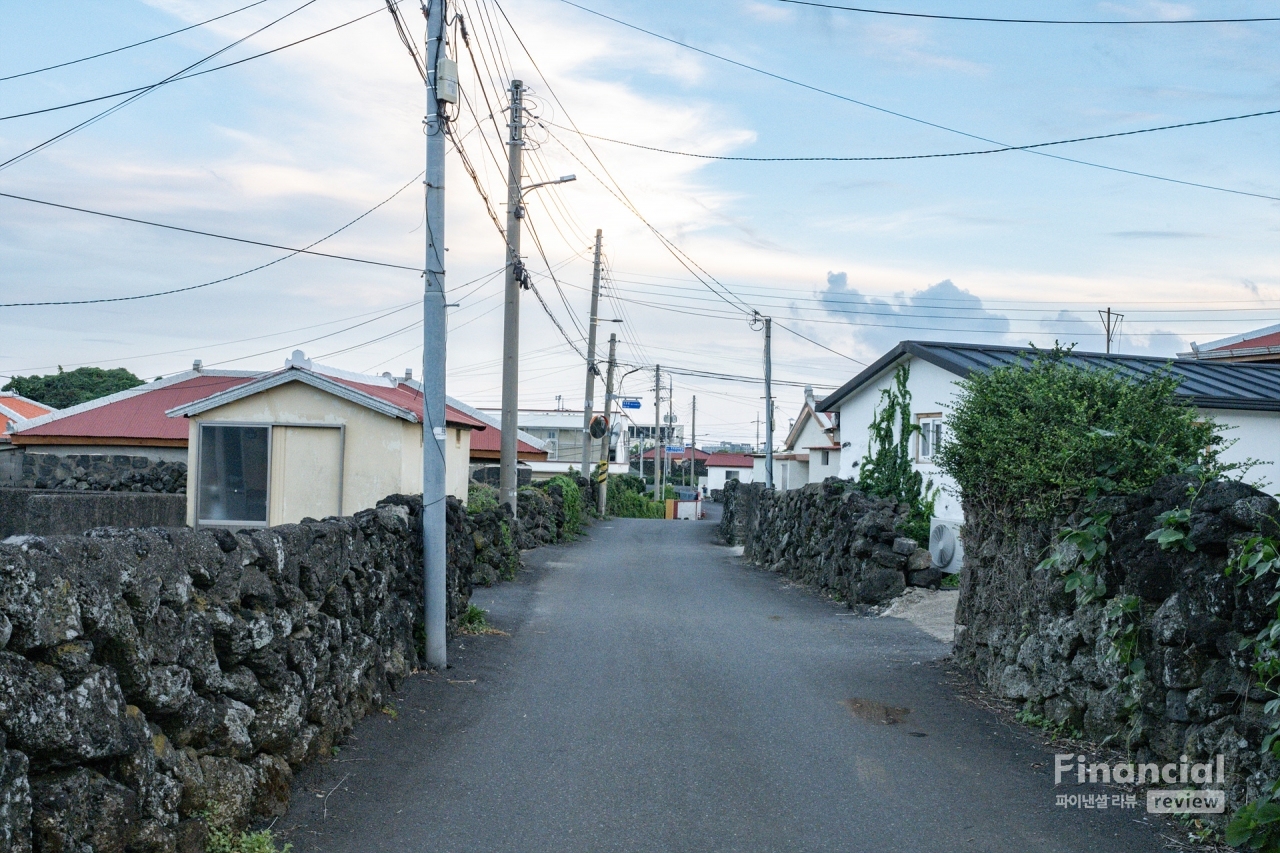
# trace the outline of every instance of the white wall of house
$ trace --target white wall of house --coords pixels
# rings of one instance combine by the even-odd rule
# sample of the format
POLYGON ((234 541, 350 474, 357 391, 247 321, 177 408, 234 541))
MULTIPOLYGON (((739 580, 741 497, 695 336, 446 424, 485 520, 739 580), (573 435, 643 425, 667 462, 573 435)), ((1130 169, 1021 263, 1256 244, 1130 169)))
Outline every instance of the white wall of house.
MULTIPOLYGON (((910 363, 909 389, 911 393, 913 421, 922 415, 940 414, 946 417, 957 392, 957 375, 927 362, 908 355, 844 400, 840 406, 840 433, 843 446, 840 456, 839 476, 843 478, 855 477, 858 465, 867 453, 870 427, 880 402, 881 391, 893 387, 897 367, 904 362, 910 363)), ((918 435, 914 440, 913 453, 916 459, 913 467, 940 489, 935 508, 937 517, 960 519, 962 515, 956 484, 930 461, 919 459, 918 435)))
POLYGON ((737 475, 731 479, 738 479, 742 484, 754 482, 754 471, 752 467, 733 467, 707 466, 707 476, 699 479, 700 485, 705 485, 708 490, 718 490, 723 489, 726 482, 731 472, 737 475))
MULTIPOLYGON (((200 424, 221 423, 273 426, 268 494, 268 524, 297 523, 302 517, 352 513, 372 506, 391 493, 414 494, 422 491, 422 425, 374 411, 300 382, 290 382, 189 418, 189 479, 187 506, 188 524, 196 524, 200 450, 200 424), (340 485, 341 503, 336 504, 340 485)), ((466 501, 471 430, 448 427, 446 445, 446 486, 448 493, 466 501)))
POLYGON ((1223 462, 1245 462, 1250 459, 1260 462, 1244 475, 1245 481, 1257 485, 1263 490, 1273 495, 1280 495, 1280 412, 1203 409, 1203 414, 1210 416, 1219 424, 1224 427, 1223 436, 1230 445, 1220 456, 1223 462))

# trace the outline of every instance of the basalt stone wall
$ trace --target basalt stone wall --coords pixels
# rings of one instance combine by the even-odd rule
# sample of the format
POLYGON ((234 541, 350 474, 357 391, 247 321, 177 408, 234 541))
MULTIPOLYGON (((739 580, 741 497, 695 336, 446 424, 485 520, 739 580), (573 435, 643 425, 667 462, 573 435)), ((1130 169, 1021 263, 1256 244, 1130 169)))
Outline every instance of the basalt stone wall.
MULTIPOLYGON (((1188 480, 1171 476, 1142 494, 1104 500, 1101 509, 1111 512, 1109 551, 1098 570, 1107 587, 1105 599, 1081 606, 1074 592, 1067 593, 1059 570, 1039 567, 1061 525, 1021 522, 967 507, 964 534, 966 563, 962 572, 954 660, 988 689, 1054 721, 1080 728, 1090 739, 1128 745, 1142 761, 1177 762, 1184 754, 1197 763, 1225 755, 1229 812, 1257 794, 1265 781, 1275 779, 1280 768, 1258 750, 1274 719, 1264 714, 1264 697, 1250 671, 1249 652, 1240 650, 1241 641, 1267 626, 1275 610, 1266 603, 1274 588, 1269 580, 1241 585, 1224 571, 1233 545, 1257 530, 1277 536, 1277 501, 1239 482, 1212 482, 1191 503, 1190 541, 1196 548, 1165 551, 1145 539, 1162 511, 1188 506, 1188 480), (1106 600, 1121 594, 1139 597, 1137 657, 1145 662, 1147 676, 1135 693, 1137 708, 1125 708, 1127 668, 1109 659, 1111 621, 1104 613, 1106 600)), ((1066 568, 1073 566, 1074 554, 1068 550, 1066 568)))
POLYGON ((145 456, 89 454, 63 455, 23 451, 21 480, 18 485, 29 488, 104 491, 154 492, 185 495, 187 480, 187 466, 185 462, 158 461, 145 456))
POLYGON ((45 490, 0 487, 0 539, 13 535, 28 534, 45 536, 67 534, 78 535, 97 527, 126 527, 183 526, 186 518, 186 499, 184 495, 131 492, 104 492, 45 490))
POLYGON ((831 478, 825 482, 787 491, 766 490, 762 484, 726 483, 725 507, 720 526, 721 537, 729 544, 742 544, 746 560, 815 587, 830 590, 849 603, 880 604, 900 594, 908 584, 936 587, 943 575, 931 566, 928 552, 897 532, 897 527, 909 510, 891 499, 872 497, 856 489, 849 482, 831 478))
MULTIPOLYGON (((393 496, 354 516, 251 531, 168 529, 101 529, 84 536, 31 537, 0 546, 0 851, 201 851, 211 824, 235 828, 286 809, 294 767, 325 754, 419 665, 422 605, 421 499, 393 496)), ((511 535, 501 536, 500 510, 471 514, 450 498, 447 516, 451 618, 465 609, 473 583, 490 582, 518 557, 511 535)))

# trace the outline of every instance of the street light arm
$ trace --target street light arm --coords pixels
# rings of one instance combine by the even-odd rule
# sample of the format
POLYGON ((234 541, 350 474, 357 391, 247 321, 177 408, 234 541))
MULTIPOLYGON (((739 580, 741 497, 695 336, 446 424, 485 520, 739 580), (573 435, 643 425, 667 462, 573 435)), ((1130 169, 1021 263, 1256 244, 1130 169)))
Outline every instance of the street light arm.
POLYGON ((566 183, 571 182, 576 180, 576 176, 571 174, 553 180, 545 181, 522 187, 520 191, 522 196, 525 193, 549 185, 566 183))

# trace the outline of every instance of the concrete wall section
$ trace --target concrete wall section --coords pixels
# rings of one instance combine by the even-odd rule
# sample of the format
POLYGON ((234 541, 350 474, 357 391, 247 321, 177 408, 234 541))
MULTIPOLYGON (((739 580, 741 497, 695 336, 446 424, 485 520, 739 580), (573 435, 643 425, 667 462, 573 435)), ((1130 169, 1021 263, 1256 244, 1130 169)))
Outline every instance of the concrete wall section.
POLYGON ((1252 459, 1258 462, 1245 476, 1248 481, 1259 485, 1262 490, 1274 495, 1280 495, 1280 412, 1204 409, 1203 413, 1225 427, 1224 437, 1230 446, 1221 454, 1224 462, 1245 462, 1252 459))
POLYGON ((0 488, 0 538, 18 535, 77 535, 98 527, 131 527, 182 526, 187 499, 181 495, 150 493, 35 490, 23 488, 0 488))

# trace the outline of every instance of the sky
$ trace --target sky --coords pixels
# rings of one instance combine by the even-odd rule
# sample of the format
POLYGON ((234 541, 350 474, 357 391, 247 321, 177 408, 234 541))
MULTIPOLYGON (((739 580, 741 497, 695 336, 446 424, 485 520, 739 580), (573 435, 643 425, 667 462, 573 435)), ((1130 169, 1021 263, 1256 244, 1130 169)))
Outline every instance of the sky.
MULTIPOLYGON (((1280 319, 1280 114, 1005 153, 871 161, 786 161, 798 157, 906 157, 1023 146, 1280 109, 1280 23, 1047 25, 932 20, 815 8, 778 1, 469 0, 455 4, 451 43, 467 98, 452 124, 476 181, 452 146, 447 156, 447 285, 451 294, 448 393, 478 407, 500 402, 503 244, 477 185, 505 219, 505 153, 499 137, 506 81, 517 76, 530 88, 526 183, 575 173, 575 182, 530 192, 523 247, 538 292, 521 296, 521 406, 582 406, 585 351, 594 231, 602 229, 605 261, 599 349, 616 332, 624 395, 642 398, 638 422, 652 422, 653 365, 671 366, 676 416, 688 426, 697 395, 699 441, 754 441, 763 404, 762 336, 749 311, 772 316, 777 428, 784 433, 810 383, 820 397, 904 339, 1105 347, 1098 309, 1123 313, 1117 351, 1167 356, 1280 319)), ((288 247, 305 247, 367 214, 313 250, 392 266, 289 253, 0 197, 0 303, 123 298, 189 287, 184 293, 94 304, 0 307, 0 377, 84 366, 126 367, 147 380, 203 364, 236 369, 277 369, 295 347, 323 363, 363 372, 421 373, 423 86, 383 4, 372 0, 264 0, 221 19, 148 44, 48 71, 0 80, 0 164, 125 100, 126 96, 8 118, 156 83, 270 24, 193 71, 225 64, 367 17, 279 52, 163 86, 0 170, 0 192, 288 247)), ((11 0, 0 6, 0 78, 147 40, 245 6, 253 0, 97 2, 11 0)), ((932 13, 1128 21, 1280 16, 1280 0, 1169 3, 882 0, 873 9, 932 13)), ((424 20, 412 2, 400 3, 411 36, 421 42, 424 20)))

